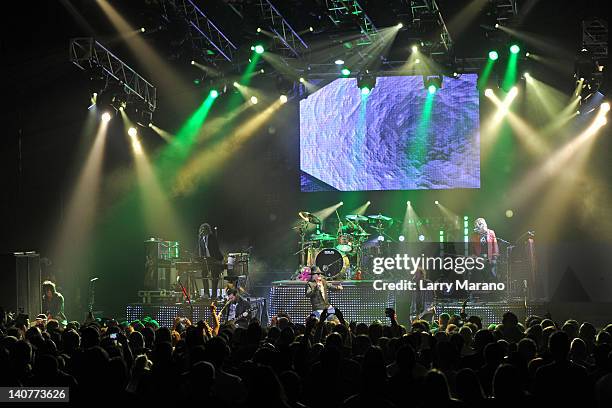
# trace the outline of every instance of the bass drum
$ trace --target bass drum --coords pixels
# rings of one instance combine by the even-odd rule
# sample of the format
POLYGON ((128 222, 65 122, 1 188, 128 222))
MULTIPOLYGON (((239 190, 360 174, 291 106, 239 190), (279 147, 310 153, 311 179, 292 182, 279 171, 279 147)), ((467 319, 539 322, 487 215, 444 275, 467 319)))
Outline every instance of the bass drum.
POLYGON ((345 273, 349 266, 349 261, 348 257, 338 250, 334 248, 324 248, 317 254, 315 264, 320 269, 324 276, 331 278, 345 273))

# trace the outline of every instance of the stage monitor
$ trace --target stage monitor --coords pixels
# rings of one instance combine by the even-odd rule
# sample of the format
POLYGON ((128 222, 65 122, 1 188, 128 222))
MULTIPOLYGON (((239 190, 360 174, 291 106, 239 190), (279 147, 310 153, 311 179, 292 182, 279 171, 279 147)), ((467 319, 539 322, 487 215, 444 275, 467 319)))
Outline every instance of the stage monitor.
POLYGON ((368 91, 360 89, 355 78, 338 78, 300 101, 300 148, 301 192, 320 191, 422 190, 437 189, 480 188, 479 97, 476 74, 465 74, 457 78, 444 78, 441 89, 426 89, 422 76, 396 76, 378 77, 374 88, 368 91))

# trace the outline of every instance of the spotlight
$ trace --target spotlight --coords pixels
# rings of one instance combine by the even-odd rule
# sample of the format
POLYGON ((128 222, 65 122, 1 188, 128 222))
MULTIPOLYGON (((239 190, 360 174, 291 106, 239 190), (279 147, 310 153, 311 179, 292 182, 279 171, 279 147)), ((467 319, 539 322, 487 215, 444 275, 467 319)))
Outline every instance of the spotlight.
POLYGON ((133 127, 130 127, 128 130, 128 135, 131 137, 135 137, 137 134, 137 129, 133 127))
POLYGON ((406 203, 408 207, 409 206, 411 205, 411 201, 407 201, 406 203))
POLYGON ((435 200, 434 203, 435 205, 439 205, 439 201, 437 200, 435 200))
POLYGON ((510 90, 508 94, 511 98, 514 98, 518 93, 518 88, 515 86, 513 86, 510 90))
POLYGON ((371 203, 371 201, 367 201, 366 205, 370 205, 371 203))
POLYGON ((151 128, 153 127, 153 123, 151 122, 149 122, 148 127, 151 128))
POLYGON ((397 24, 397 27, 401 29, 402 27, 403 29, 403 22, 402 24, 401 22, 397 24))
POLYGON ((360 73, 357 77, 357 85, 361 90, 362 95, 368 95, 375 86, 376 84, 376 77, 367 73, 365 74, 360 73))
POLYGON ((512 218, 514 214, 513 211, 514 210, 509 209, 505 211, 505 216, 508 218, 512 218))
POLYGON ((500 26, 497 22, 494 26, 497 30, 500 26))
POLYGON ((256 30, 257 33, 260 33, 262 30, 259 26, 256 30))
POLYGON ((512 44, 510 48, 510 52, 513 54, 518 54, 520 51, 520 47, 516 44, 512 44))
POLYGON ((605 102, 600 105, 600 109, 605 113, 609 111, 610 110, 610 106, 609 102, 605 102))
POLYGON ((299 80, 300 83, 304 83, 305 81, 306 80, 302 77, 300 77, 299 80))
POLYGON ((525 72, 523 75, 525 79, 529 80, 530 78, 531 80, 531 74, 530 76, 529 72, 525 72))
POLYGON ((339 205, 342 206, 344 204, 342 200, 340 203, 339 201, 339 205))
POLYGON ((400 242, 404 242, 405 241, 405 237, 402 235, 401 234, 398 238, 398 239, 400 242))
POLYGON ((493 60, 493 61, 497 60, 499 56, 497 51, 493 50, 491 51, 490 51, 488 55, 489 59, 493 60))
POLYGON ((348 77, 351 73, 350 69, 344 68, 341 70, 341 74, 346 77, 347 75, 348 77))
POLYGON ((261 72, 262 74, 266 72, 265 71, 263 68, 260 70, 260 74, 261 72))
POLYGON ((257 104, 258 102, 258 98, 256 96, 252 96, 251 95, 250 100, 252 104, 257 104))
POLYGON ((412 52, 414 53, 418 52, 418 47, 417 45, 413 45, 411 48, 412 52))
POLYGON ((427 89, 430 94, 434 94, 437 90, 441 88, 442 86, 443 77, 440 75, 436 75, 432 76, 423 76, 423 80, 424 86, 427 89))
POLYGON ((101 117, 101 118, 104 123, 108 123, 111 119, 111 114, 108 112, 104 112, 101 117))
POLYGON ((383 242, 384 242, 385 238, 383 235, 379 235, 377 238, 378 241, 383 242))
POLYGON ((337 65, 342 65, 344 64, 344 60, 340 59, 336 59, 334 63, 337 65))
POLYGON ((421 242, 425 241, 425 236, 423 234, 419 234, 418 239, 421 242))
POLYGON ((140 31, 144 33, 146 30, 143 26, 140 30, 140 31))
POLYGON ((195 61, 193 59, 191 62, 191 65, 195 65, 195 61))
POLYGON ((238 82, 234 81, 233 84, 234 87, 238 87, 239 86, 238 82))
POLYGON ((279 99, 282 104, 286 103, 288 101, 288 97, 285 95, 281 95, 279 99))
POLYGON ((309 31, 312 32, 314 31, 314 29, 311 25, 311 27, 309 27, 309 31))
POLYGON ((530 52, 526 52, 525 55, 527 57, 531 56, 530 55, 530 52))
POLYGON ((457 78, 459 77, 459 73, 457 72, 453 72, 452 76, 454 77, 452 78, 457 78))
POLYGON ((486 97, 492 97, 494 94, 492 89, 488 88, 487 88, 484 93, 486 97))
POLYGON ((210 91, 210 94, 209 94, 212 99, 216 99, 219 95, 219 92, 216 90, 214 89, 210 91))
POLYGON ((259 54, 263 54, 264 52, 264 47, 261 45, 256 45, 254 48, 255 53, 259 54))
POLYGON ((419 64, 420 63, 420 59, 417 58, 415 61, 415 64, 419 64))

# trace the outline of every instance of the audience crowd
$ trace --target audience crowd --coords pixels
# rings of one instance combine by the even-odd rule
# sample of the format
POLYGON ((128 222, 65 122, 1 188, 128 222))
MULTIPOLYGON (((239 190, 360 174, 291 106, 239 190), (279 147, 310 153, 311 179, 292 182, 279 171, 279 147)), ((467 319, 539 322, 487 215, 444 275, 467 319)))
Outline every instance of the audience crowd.
POLYGON ((267 327, 254 320, 243 326, 232 323, 200 322, 193 324, 186 318, 177 318, 173 327, 160 327, 155 320, 147 318, 129 323, 89 318, 83 323, 69 322, 64 329, 54 320, 37 319, 35 324, 0 313, 0 386, 69 386, 71 402, 82 403, 98 400, 108 403, 196 403, 217 407, 468 407, 579 406, 612 407, 612 324, 599 330, 590 323, 568 320, 560 324, 548 318, 530 316, 523 323, 511 312, 506 313, 500 323, 483 328, 479 316, 441 314, 435 321, 416 320, 408 328, 398 324, 393 309, 386 324, 377 321, 370 324, 345 321, 340 310, 334 316, 308 317, 305 324, 296 324, 284 315, 274 317, 267 327))

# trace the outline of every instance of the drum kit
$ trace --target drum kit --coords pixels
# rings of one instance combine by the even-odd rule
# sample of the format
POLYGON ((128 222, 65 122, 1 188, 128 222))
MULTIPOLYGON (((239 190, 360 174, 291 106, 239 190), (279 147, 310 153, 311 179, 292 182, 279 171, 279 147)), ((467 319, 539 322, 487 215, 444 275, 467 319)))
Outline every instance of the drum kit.
POLYGON ((298 215, 300 220, 294 229, 300 234, 300 250, 293 255, 300 255, 300 266, 298 270, 299 279, 305 279, 309 276, 304 270, 316 265, 327 278, 338 280, 350 279, 357 280, 363 280, 368 271, 366 258, 372 250, 378 251, 381 244, 377 237, 385 235, 385 230, 393 224, 393 219, 382 214, 366 216, 357 214, 346 215, 343 219, 336 213, 338 221, 337 228, 334 234, 323 232, 323 222, 313 213, 302 211, 298 215), (374 234, 375 240, 374 245, 368 244, 374 234), (314 232, 310 233, 314 227, 314 232), (373 232, 368 232, 367 228, 373 232))

